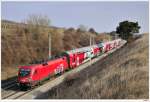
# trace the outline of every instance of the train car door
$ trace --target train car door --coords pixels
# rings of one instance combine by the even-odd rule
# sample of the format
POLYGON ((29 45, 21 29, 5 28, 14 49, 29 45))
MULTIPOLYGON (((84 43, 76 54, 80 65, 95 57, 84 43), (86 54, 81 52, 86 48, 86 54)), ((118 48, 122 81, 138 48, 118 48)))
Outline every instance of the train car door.
POLYGON ((76 61, 76 65, 79 66, 79 57, 78 55, 76 59, 78 59, 76 61))
POLYGON ((32 80, 35 81, 35 82, 39 80, 39 76, 38 73, 39 75, 38 70, 39 69, 35 69, 33 72, 32 76, 32 80))
POLYGON ((73 68, 76 67, 76 54, 73 54, 72 59, 72 64, 73 68))

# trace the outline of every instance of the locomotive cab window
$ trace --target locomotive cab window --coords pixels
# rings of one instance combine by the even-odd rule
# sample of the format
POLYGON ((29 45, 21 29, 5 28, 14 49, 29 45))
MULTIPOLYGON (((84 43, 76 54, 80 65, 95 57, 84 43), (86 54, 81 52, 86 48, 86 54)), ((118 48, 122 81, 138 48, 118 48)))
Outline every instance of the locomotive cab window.
POLYGON ((29 75, 31 71, 29 70, 31 69, 20 69, 19 76, 24 77, 29 75))

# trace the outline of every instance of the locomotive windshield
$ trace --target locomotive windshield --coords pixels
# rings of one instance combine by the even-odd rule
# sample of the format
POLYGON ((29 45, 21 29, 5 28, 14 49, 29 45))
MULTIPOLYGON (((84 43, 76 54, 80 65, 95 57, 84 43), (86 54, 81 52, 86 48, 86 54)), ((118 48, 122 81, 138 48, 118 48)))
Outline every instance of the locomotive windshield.
POLYGON ((20 69, 19 76, 24 77, 30 74, 30 69, 20 69))

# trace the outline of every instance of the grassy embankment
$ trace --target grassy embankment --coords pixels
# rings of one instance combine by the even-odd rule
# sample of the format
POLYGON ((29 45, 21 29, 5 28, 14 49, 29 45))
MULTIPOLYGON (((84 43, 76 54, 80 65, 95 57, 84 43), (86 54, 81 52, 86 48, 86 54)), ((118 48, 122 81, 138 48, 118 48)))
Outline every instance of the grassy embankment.
POLYGON ((148 35, 150 34, 145 34, 145 35, 131 43, 127 44, 126 46, 114 53, 105 58, 104 60, 100 61, 86 69, 75 75, 69 76, 66 80, 65 82, 54 88, 47 93, 47 95, 50 99, 52 98, 61 99, 59 98, 66 99, 148 99, 149 93, 149 86, 148 81, 149 79, 148 74, 149 76, 148 61, 148 47, 149 49, 148 40, 148 35))

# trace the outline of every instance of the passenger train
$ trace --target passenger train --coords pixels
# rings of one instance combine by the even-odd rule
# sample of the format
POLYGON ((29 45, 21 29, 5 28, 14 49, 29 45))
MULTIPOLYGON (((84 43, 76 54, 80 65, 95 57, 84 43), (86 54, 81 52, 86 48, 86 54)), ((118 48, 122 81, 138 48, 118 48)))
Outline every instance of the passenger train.
POLYGON ((82 64, 85 63, 91 59, 109 51, 117 47, 118 46, 120 46, 121 40, 122 39, 116 39, 116 40, 105 42, 101 42, 97 44, 90 46, 85 47, 72 50, 68 51, 62 53, 61 56, 54 59, 50 59, 42 62, 43 63, 38 63, 24 66, 20 66, 18 72, 18 77, 17 81, 19 85, 21 88, 26 86, 33 87, 33 86, 41 84, 43 80, 48 79, 49 79, 54 76, 60 74, 69 69, 73 69, 76 68, 82 64))

